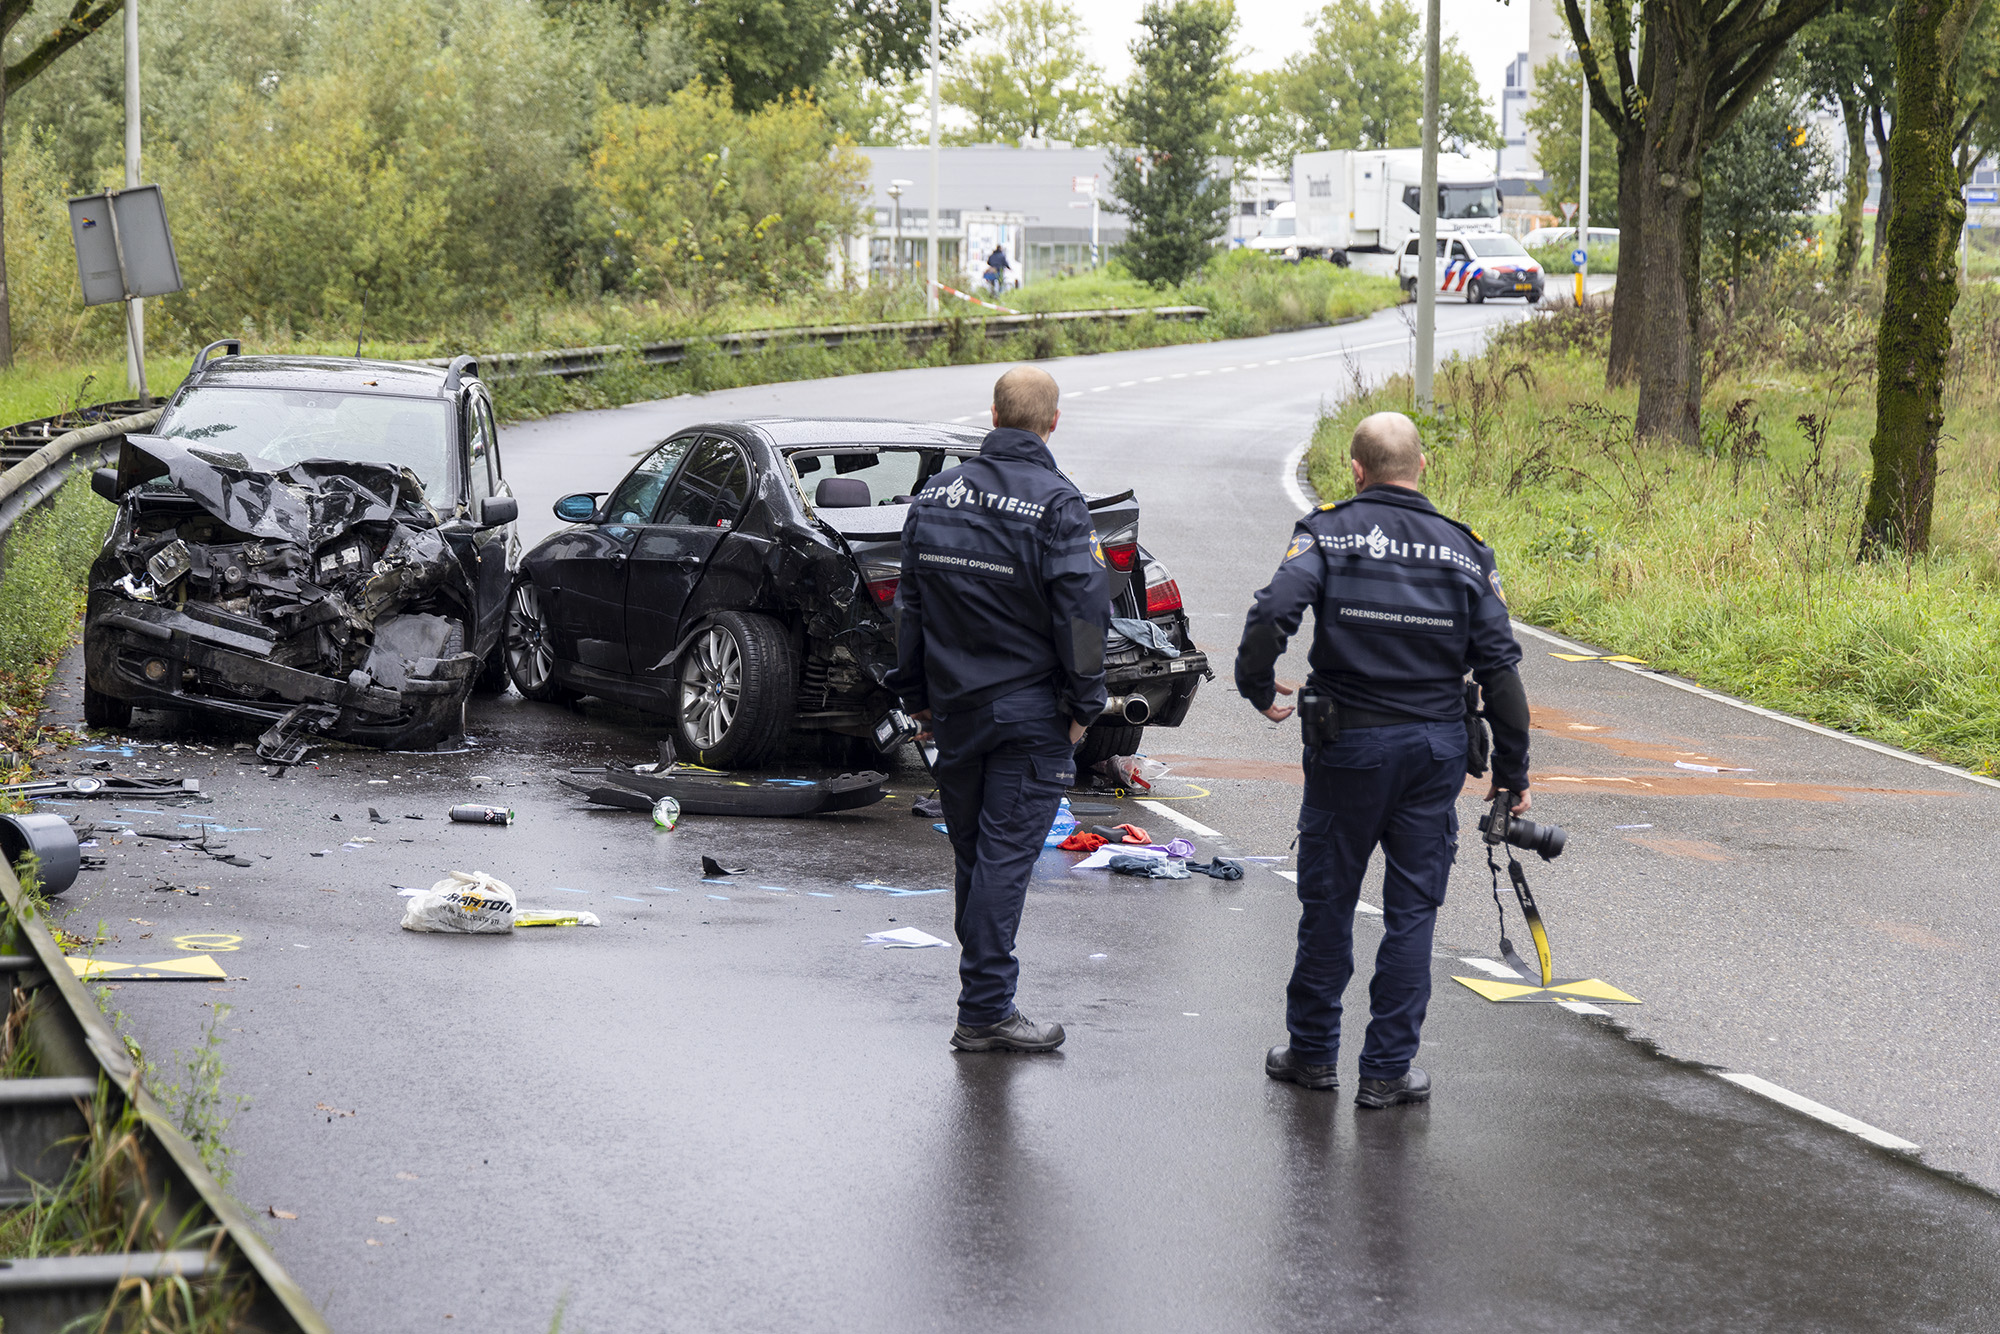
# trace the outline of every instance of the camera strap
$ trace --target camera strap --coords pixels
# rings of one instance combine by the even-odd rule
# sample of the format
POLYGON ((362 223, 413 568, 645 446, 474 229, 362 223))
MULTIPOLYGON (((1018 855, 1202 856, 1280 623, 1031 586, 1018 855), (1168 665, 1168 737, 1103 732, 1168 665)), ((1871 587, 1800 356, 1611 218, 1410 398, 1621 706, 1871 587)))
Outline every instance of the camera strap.
MULTIPOLYGON (((1508 876, 1529 931, 1539 964, 1540 986, 1547 987, 1553 984, 1551 955, 1546 931, 1527 881, 1524 869, 1508 846, 1508 876)), ((1487 843, 1486 854, 1492 878, 1492 892, 1500 922, 1500 951, 1504 961, 1524 976, 1532 976, 1535 972, 1520 958, 1508 936, 1503 903, 1500 897, 1499 868, 1493 856, 1493 844, 1487 843)))

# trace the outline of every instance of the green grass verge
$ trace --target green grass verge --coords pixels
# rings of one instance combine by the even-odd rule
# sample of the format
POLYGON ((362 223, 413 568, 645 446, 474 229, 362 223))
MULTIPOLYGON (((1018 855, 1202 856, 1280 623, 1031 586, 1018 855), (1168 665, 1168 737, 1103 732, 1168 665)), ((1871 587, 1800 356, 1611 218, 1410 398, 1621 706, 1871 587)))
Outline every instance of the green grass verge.
MULTIPOLYGON (((1499 338, 1484 356, 1451 362, 1438 377, 1436 414, 1420 421, 1432 467, 1425 489, 1442 509, 1474 525, 1496 548, 1516 616, 1760 704, 1990 774, 2000 773, 2000 423, 1994 412, 2000 303, 1971 303, 1959 329, 1960 367, 1951 382, 1932 553, 1915 560, 1859 564, 1855 552, 1874 416, 1871 383, 1827 353, 1831 322, 1810 318, 1782 321, 1792 333, 1759 337, 1757 362, 1711 380, 1699 451, 1640 445, 1631 438, 1635 392, 1603 387, 1602 315, 1557 315, 1499 338)), ((1341 404, 1320 419, 1308 468, 1326 500, 1347 496, 1345 449, 1354 422, 1371 410, 1411 410, 1411 382, 1402 377, 1341 404)))
MULTIPOLYGON (((1563 246, 1529 248, 1531 256, 1539 262, 1546 273, 1552 276, 1575 274, 1576 266, 1571 262, 1572 247, 1563 246)), ((1592 245, 1589 250, 1589 269, 1592 274, 1616 274, 1618 270, 1619 247, 1617 243, 1592 245)))

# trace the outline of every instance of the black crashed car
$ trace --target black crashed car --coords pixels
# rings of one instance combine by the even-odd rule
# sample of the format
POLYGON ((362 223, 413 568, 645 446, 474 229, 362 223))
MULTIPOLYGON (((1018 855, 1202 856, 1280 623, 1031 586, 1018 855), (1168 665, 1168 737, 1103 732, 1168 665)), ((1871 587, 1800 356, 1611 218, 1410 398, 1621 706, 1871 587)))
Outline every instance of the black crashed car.
POLYGON ((85 631, 85 716, 91 726, 128 727, 135 704, 267 722, 258 750, 269 757, 296 758, 314 735, 401 749, 432 746, 461 730, 464 701, 478 683, 502 690, 506 680, 501 638, 518 547, 512 528, 518 507, 501 472, 492 407, 472 357, 459 357, 446 368, 346 358, 243 356, 234 340, 205 347, 150 433, 125 437, 115 466, 97 470, 92 487, 119 507, 115 523, 90 572, 85 631))
MULTIPOLYGON (((691 427, 654 447, 612 491, 574 494, 556 501, 555 514, 570 523, 524 555, 509 610, 506 645, 510 674, 522 695, 542 701, 598 695, 669 716, 682 754, 720 767, 756 767, 792 729, 868 738, 884 751, 899 744, 894 698, 884 683, 896 662, 893 602, 900 576, 900 537, 909 499, 937 474, 977 455, 983 434, 966 428, 885 420, 774 418, 691 427)), ((1083 763, 1137 751, 1144 726, 1178 726, 1210 669, 1193 642, 1174 578, 1139 543, 1139 505, 1128 491, 1087 497, 1112 575, 1114 628, 1107 638, 1108 710, 1079 753, 1083 763)))

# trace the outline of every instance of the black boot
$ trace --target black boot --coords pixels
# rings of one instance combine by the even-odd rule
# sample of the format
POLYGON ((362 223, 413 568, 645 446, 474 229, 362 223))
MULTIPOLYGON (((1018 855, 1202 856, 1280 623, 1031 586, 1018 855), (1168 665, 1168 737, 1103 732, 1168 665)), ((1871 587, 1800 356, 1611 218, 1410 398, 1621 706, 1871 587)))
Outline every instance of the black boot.
POLYGON ((1430 1077, 1421 1068, 1410 1066, 1404 1075, 1396 1079, 1360 1079, 1355 1101, 1357 1106, 1378 1109, 1400 1104, 1424 1103, 1430 1099, 1432 1089, 1430 1077))
POLYGON ((1266 1074, 1272 1079, 1292 1082, 1309 1089, 1321 1091, 1335 1091, 1338 1087, 1337 1071, 1333 1064, 1308 1064, 1298 1059, 1289 1047, 1281 1045, 1270 1048, 1265 1061, 1266 1074))
POLYGON ((950 1039, 951 1046, 960 1051, 970 1052, 1003 1051, 1026 1052, 1047 1052, 1057 1050, 1065 1040, 1065 1032, 1059 1023, 1036 1024, 1017 1010, 1006 1019, 996 1024, 976 1027, 958 1024, 950 1039))

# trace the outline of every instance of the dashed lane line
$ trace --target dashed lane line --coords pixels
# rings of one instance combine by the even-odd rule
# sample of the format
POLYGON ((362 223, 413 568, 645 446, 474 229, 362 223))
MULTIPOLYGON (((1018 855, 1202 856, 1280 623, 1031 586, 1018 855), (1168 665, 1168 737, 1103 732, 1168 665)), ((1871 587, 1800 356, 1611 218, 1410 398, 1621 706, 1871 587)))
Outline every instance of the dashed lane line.
POLYGON ((1907 1152, 1917 1152, 1920 1146, 1754 1075, 1725 1071, 1717 1073, 1722 1079, 1883 1148, 1907 1152))

